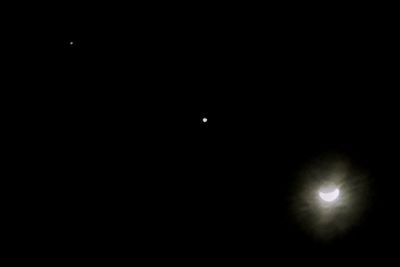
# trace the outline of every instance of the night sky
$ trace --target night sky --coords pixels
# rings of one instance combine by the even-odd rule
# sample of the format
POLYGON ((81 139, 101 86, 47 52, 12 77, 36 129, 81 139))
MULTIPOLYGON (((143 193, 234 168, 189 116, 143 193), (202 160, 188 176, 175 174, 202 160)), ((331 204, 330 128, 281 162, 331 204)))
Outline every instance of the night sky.
POLYGON ((361 12, 330 16, 323 12, 302 13, 288 7, 276 11, 270 8, 156 6, 144 8, 69 5, 59 9, 39 26, 26 24, 24 30, 10 47, 9 54, 15 59, 9 69, 20 73, 13 79, 12 108, 7 111, 15 118, 13 134, 19 141, 15 157, 22 157, 26 165, 15 168, 20 175, 18 185, 30 201, 18 200, 23 207, 23 220, 17 220, 27 247, 40 248, 33 258, 52 258, 54 262, 129 261, 133 263, 144 259, 150 264, 177 264, 182 266, 235 264, 245 266, 273 264, 313 265, 364 264, 377 260, 382 267, 395 256, 397 233, 397 196, 399 151, 398 106, 393 35, 389 29, 390 21, 370 15, 361 18, 361 12), (331 218, 334 226, 346 226, 341 234, 334 233, 328 238, 320 238, 332 224, 317 224, 313 219, 317 212, 303 212, 301 204, 302 188, 324 179, 324 171, 315 172, 322 177, 313 178, 309 173, 323 168, 332 158, 350 165, 350 182, 343 183, 351 201, 361 193, 366 198, 346 207, 346 213, 340 213, 340 223, 331 218), (354 213, 359 217, 347 228, 354 213))

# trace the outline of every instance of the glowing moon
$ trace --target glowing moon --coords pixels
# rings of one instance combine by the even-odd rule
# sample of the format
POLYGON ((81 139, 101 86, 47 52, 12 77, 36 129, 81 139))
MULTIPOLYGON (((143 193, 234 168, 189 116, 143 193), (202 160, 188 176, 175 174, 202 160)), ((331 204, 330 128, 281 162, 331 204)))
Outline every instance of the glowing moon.
POLYGON ((331 202, 337 199, 340 193, 338 188, 337 188, 330 192, 325 192, 319 191, 319 195, 321 199, 327 202, 331 202))

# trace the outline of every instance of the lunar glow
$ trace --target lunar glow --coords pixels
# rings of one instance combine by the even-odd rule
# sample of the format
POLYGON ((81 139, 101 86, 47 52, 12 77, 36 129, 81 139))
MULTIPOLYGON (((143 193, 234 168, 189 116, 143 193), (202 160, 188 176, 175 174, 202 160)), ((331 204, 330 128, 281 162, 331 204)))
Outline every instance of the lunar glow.
POLYGON ((348 232, 352 227, 361 221, 362 216, 366 210, 370 199, 371 177, 368 176, 364 169, 356 165, 348 158, 342 154, 323 155, 313 160, 306 164, 299 172, 298 178, 293 184, 293 192, 290 198, 291 204, 291 209, 296 220, 301 228, 312 237, 325 242, 333 239, 348 232))
POLYGON ((338 188, 337 188, 330 192, 327 192, 319 191, 319 195, 321 199, 327 202, 331 202, 337 199, 340 193, 338 188))

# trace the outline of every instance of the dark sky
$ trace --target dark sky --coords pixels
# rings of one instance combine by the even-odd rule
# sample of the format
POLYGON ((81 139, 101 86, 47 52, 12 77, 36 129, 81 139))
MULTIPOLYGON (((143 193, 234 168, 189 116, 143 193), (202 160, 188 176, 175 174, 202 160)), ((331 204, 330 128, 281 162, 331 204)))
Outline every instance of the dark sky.
POLYGON ((53 13, 53 18, 36 29, 25 28, 29 35, 16 48, 19 61, 11 67, 28 73, 14 86, 22 88, 15 99, 24 108, 13 111, 22 118, 24 131, 19 133, 32 158, 32 170, 41 173, 39 181, 28 181, 26 187, 39 187, 39 208, 33 214, 38 228, 49 233, 43 241, 58 259, 81 257, 99 259, 108 255, 124 255, 133 260, 144 255, 150 261, 175 261, 186 264, 268 264, 274 259, 283 264, 364 264, 376 259, 382 264, 395 249, 397 208, 396 189, 399 140, 397 126, 398 100, 395 94, 393 40, 386 22, 371 15, 361 18, 351 13, 327 18, 324 12, 298 13, 295 9, 247 9, 223 7, 151 7, 143 10, 138 7, 124 8, 67 6, 53 13), (298 172, 310 161, 324 154, 343 154, 367 173, 373 183, 370 205, 367 213, 359 223, 344 235, 325 243, 311 238, 292 217, 289 206, 298 172), (64 247, 56 250, 52 244, 64 247))

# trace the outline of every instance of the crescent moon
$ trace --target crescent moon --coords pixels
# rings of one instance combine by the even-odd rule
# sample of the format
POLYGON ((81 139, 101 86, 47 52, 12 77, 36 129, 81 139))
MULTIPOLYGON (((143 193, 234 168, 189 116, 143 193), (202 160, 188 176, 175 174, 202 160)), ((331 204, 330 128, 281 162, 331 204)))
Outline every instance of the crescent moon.
POLYGON ((321 192, 320 190, 319 194, 320 198, 325 201, 327 202, 331 202, 337 199, 339 195, 339 193, 340 193, 338 188, 337 188, 331 192, 321 192))

